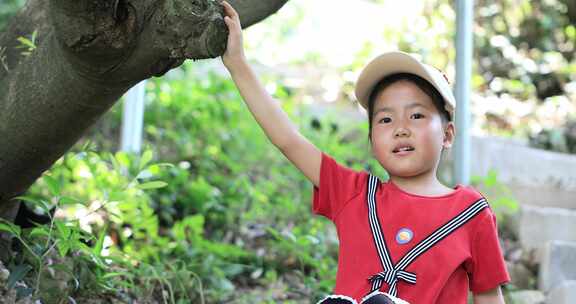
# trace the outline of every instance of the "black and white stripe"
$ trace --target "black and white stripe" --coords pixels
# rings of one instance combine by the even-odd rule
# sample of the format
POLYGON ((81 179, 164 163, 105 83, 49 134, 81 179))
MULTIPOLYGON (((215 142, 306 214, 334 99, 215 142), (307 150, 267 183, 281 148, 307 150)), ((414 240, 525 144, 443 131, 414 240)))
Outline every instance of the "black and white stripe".
POLYGON ((485 208, 489 206, 484 197, 478 200, 458 215, 442 226, 420 242, 413 248, 395 265, 392 262, 389 251, 386 247, 385 241, 379 220, 377 216, 375 194, 378 183, 378 178, 370 174, 368 181, 367 198, 369 213, 369 219, 370 225, 382 267, 385 270, 372 276, 368 279, 372 284, 371 292, 378 291, 384 282, 389 283, 389 288, 388 293, 394 296, 397 296, 397 284, 398 280, 402 280, 408 283, 416 284, 416 274, 404 270, 414 261, 414 260, 450 234, 466 223, 485 208))
MULTIPOLYGON (((382 267, 385 272, 391 272, 394 268, 389 252, 386 245, 379 220, 377 214, 377 210, 375 198, 375 195, 378 184, 378 180, 374 175, 369 175, 368 183, 367 196, 369 212, 369 221, 374 241, 382 267)), ((379 289, 382 285, 382 280, 378 279, 371 280, 372 282, 372 291, 379 289)))
POLYGON ((396 267, 400 269, 404 269, 416 259, 420 255, 453 232, 466 223, 485 208, 489 206, 484 198, 481 198, 461 213, 420 242, 411 250, 397 263, 396 267))

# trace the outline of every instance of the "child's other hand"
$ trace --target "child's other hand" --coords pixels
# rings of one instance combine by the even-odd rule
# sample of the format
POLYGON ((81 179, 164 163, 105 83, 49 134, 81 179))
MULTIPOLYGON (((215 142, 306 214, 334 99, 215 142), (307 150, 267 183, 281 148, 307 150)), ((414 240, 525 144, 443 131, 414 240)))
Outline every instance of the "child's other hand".
POLYGON ((229 34, 227 42, 227 47, 225 52, 222 56, 222 60, 224 64, 228 70, 232 70, 236 66, 240 64, 245 60, 242 42, 242 30, 238 13, 236 11, 230 4, 225 1, 221 1, 224 8, 225 14, 224 20, 229 30, 229 34))

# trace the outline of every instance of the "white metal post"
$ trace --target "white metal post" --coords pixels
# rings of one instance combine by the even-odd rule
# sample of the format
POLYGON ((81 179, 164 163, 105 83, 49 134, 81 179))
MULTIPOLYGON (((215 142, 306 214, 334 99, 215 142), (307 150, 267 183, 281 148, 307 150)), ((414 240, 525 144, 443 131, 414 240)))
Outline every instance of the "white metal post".
POLYGON ((474 0, 457 0, 456 61, 456 82, 455 95, 457 103, 456 112, 456 132, 454 165, 454 170, 455 182, 467 185, 470 181, 470 167, 471 153, 469 129, 471 117, 469 107, 471 85, 472 61, 473 51, 473 12, 474 0))
POLYGON ((145 88, 146 80, 139 83, 130 89, 126 94, 123 106, 122 131, 121 136, 121 150, 127 152, 139 154, 141 149, 144 108, 145 88))

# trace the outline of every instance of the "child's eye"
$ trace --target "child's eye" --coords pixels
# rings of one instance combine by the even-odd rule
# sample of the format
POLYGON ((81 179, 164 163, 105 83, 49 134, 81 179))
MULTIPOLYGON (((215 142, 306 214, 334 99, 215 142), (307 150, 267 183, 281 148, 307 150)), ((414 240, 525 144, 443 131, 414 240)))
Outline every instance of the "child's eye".
POLYGON ((411 118, 416 119, 420 119, 426 117, 423 114, 419 113, 415 113, 411 115, 411 118))
POLYGON ((379 123, 387 123, 391 122, 391 118, 387 117, 383 117, 385 118, 381 118, 379 121, 379 123))

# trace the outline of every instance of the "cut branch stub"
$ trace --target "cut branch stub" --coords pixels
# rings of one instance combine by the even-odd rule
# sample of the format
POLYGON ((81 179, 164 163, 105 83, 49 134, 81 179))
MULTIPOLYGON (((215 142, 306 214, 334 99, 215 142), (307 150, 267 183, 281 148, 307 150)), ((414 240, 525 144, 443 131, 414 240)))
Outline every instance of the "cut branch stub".
POLYGON ((175 0, 165 2, 165 7, 155 17, 154 23, 158 46, 168 49, 170 58, 181 59, 185 58, 192 59, 199 59, 212 58, 222 55, 225 49, 228 31, 223 19, 223 9, 221 5, 215 1, 199 0, 175 0))
POLYGON ((223 19, 223 8, 218 2, 209 0, 168 0, 164 1, 146 0, 108 0, 104 1, 78 0, 74 1, 53 0, 51 10, 55 32, 71 63, 75 66, 79 73, 94 81, 98 78, 125 83, 131 83, 154 76, 159 76, 182 63, 186 58, 193 59, 213 58, 222 55, 225 49, 228 32, 223 19))

